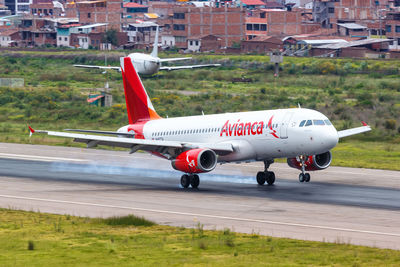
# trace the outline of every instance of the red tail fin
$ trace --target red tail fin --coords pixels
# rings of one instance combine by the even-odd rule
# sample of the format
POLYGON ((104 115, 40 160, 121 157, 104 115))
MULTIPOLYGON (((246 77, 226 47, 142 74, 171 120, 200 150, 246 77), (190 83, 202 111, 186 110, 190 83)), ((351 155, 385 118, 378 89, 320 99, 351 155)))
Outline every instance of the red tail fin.
POLYGON ((160 119, 161 118, 156 112, 136 71, 133 66, 131 59, 129 57, 121 58, 121 68, 124 86, 125 96, 129 121, 129 124, 133 124, 139 121, 144 121, 156 119, 160 119))

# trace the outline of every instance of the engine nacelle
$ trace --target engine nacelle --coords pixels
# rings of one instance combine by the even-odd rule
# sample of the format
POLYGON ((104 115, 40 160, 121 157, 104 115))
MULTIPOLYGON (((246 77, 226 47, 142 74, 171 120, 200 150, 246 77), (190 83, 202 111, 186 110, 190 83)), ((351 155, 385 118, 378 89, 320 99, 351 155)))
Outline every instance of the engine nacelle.
MULTIPOLYGON (((324 153, 316 155, 308 156, 305 162, 305 170, 308 171, 322 170, 325 169, 330 166, 332 159, 332 155, 330 151, 324 153)), ((300 159, 297 157, 295 158, 289 158, 288 157, 287 162, 290 167, 295 168, 301 170, 301 163, 300 159)))
POLYGON ((192 149, 179 154, 171 163, 173 168, 180 171, 187 173, 199 173, 208 172, 212 170, 216 167, 217 161, 217 157, 214 151, 209 149, 192 149))

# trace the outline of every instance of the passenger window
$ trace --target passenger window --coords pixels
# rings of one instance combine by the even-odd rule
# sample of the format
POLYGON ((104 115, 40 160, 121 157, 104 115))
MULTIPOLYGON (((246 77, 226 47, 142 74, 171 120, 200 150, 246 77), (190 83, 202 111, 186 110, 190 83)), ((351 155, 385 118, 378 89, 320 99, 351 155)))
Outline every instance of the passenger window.
POLYGON ((307 120, 304 120, 300 122, 299 127, 303 127, 306 121, 307 120))
POLYGON ((305 125, 305 126, 309 126, 312 125, 312 121, 311 120, 307 120, 306 124, 305 125))
POLYGON ((324 121, 322 120, 313 120, 313 124, 316 125, 322 126, 325 125, 324 121))
POLYGON ((326 120, 324 121, 326 125, 332 125, 332 123, 328 120, 326 120))

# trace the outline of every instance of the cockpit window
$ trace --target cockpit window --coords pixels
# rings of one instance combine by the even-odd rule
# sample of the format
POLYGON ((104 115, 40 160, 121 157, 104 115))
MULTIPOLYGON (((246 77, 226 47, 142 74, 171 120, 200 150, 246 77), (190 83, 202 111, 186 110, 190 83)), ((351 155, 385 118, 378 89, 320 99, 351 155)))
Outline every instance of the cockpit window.
POLYGON ((300 122, 299 127, 303 127, 306 121, 307 120, 304 120, 300 122))
POLYGON ((323 125, 321 126, 325 125, 324 121, 322 120, 313 120, 313 124, 316 125, 321 125, 319 126, 323 125))
POLYGON ((305 125, 305 126, 309 126, 312 125, 312 121, 311 120, 307 120, 306 124, 305 125))
POLYGON ((332 125, 332 124, 328 119, 324 121, 326 125, 332 125))

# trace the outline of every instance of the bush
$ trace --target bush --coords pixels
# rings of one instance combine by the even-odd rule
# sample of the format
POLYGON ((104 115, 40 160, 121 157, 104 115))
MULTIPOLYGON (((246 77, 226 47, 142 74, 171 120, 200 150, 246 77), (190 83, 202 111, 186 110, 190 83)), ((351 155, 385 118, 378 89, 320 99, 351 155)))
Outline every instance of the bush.
POLYGON ((34 242, 30 240, 29 242, 28 240, 28 245, 27 249, 30 250, 34 250, 35 248, 34 242))
POLYGON ((389 130, 395 130, 396 126, 396 120, 392 119, 388 119, 384 122, 386 123, 384 124, 386 129, 389 130))
POLYGON ((138 217, 134 215, 129 215, 125 216, 116 216, 108 218, 102 220, 105 224, 113 226, 150 226, 155 225, 155 223, 142 217, 138 217))

